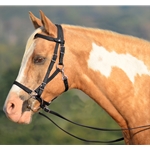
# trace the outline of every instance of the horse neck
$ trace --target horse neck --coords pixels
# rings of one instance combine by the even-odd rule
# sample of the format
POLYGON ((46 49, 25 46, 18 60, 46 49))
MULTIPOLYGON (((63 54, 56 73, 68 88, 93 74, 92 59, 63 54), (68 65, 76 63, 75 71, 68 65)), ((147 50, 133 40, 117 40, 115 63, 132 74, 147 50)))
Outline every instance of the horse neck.
MULTIPOLYGON (((66 42, 65 71, 69 78, 70 88, 76 88, 81 90, 91 97, 94 100, 113 118, 114 118, 121 127, 134 127, 143 125, 150 124, 150 122, 146 122, 146 116, 149 116, 149 111, 145 112, 145 116, 142 115, 142 113, 133 113, 137 112, 137 108, 142 110, 143 112, 145 107, 148 111, 149 104, 146 96, 142 99, 143 95, 149 95, 149 93, 145 93, 143 92, 148 91, 146 86, 143 90, 143 86, 142 84, 149 81, 147 75, 140 79, 131 75, 125 67, 124 69, 114 66, 112 67, 110 74, 107 75, 107 64, 101 63, 104 57, 99 55, 99 53, 93 53, 93 57, 91 54, 92 50, 95 49, 99 51, 104 51, 103 55, 108 54, 108 56, 117 56, 122 63, 122 61, 119 57, 124 58, 132 62, 136 61, 138 63, 144 65, 148 68, 150 68, 149 58, 150 54, 149 48, 150 46, 149 42, 140 39, 125 35, 122 35, 114 32, 96 29, 92 29, 70 26, 64 26, 64 30, 66 42), (140 88, 142 88, 143 93, 140 93, 140 88), (143 107, 141 107, 141 103, 145 103, 143 107), (100 67, 104 68, 101 71, 99 68, 100 67), (105 68, 106 64, 106 70, 105 68)), ((131 62, 131 71, 134 66, 131 62)), ((135 130, 129 134, 133 135, 135 130)), ((145 132, 149 134, 150 129, 145 132)), ((141 131, 140 135, 144 134, 141 131)), ((138 140, 142 142, 142 139, 138 140)))
MULTIPOLYGON (((68 70, 70 70, 74 71, 74 75, 71 71, 71 76, 69 77, 74 79, 71 82, 71 88, 77 88, 82 90, 89 95, 88 92, 91 88, 87 91, 87 86, 85 86, 86 82, 87 84, 93 82, 94 82, 95 86, 98 86, 99 90, 104 91, 102 92, 107 91, 107 88, 104 88, 105 84, 108 80, 107 78, 98 71, 95 71, 90 65, 90 68, 88 63, 91 52, 94 48, 94 46, 100 50, 100 48, 104 48, 109 52, 113 52, 113 51, 117 54, 124 54, 128 53, 133 56, 140 59, 142 58, 145 62, 144 63, 148 66, 150 66, 148 57, 150 56, 150 51, 149 53, 148 47, 150 46, 149 42, 133 37, 116 33, 111 31, 98 29, 86 28, 75 26, 64 25, 66 42, 66 54, 69 56, 65 56, 67 59, 67 64, 68 70), (85 84, 80 84, 83 83, 85 84)), ((94 58, 99 60, 96 62, 100 62, 102 58, 97 58, 96 54, 95 54, 94 58)), ((93 64, 93 66, 97 65, 98 64, 93 64)))
MULTIPOLYGON (((102 46, 100 47, 105 47, 110 51, 115 47, 113 43, 117 43, 118 36, 122 37, 120 36, 122 35, 109 31, 101 30, 97 29, 85 28, 73 26, 68 26, 64 26, 65 39, 67 39, 65 45, 66 43, 65 66, 65 71, 69 78, 70 88, 76 88, 81 90, 89 96, 94 100, 101 106, 110 114, 111 114, 110 110, 107 109, 109 108, 116 113, 117 113, 116 109, 113 107, 108 97, 111 97, 110 92, 108 89, 111 86, 108 86, 109 83, 106 77, 105 77, 98 71, 93 70, 89 65, 88 63, 91 51, 93 50, 93 45, 102 46)), ((95 59, 102 59, 100 58, 96 58, 96 53, 95 55, 95 59)), ((111 115, 114 119, 115 119, 115 115, 111 115)), ((116 50, 120 50, 118 49, 116 48, 116 50)), ((96 65, 98 64, 94 64, 92 65, 96 65)), ((121 117, 120 115, 119 118, 121 117)))

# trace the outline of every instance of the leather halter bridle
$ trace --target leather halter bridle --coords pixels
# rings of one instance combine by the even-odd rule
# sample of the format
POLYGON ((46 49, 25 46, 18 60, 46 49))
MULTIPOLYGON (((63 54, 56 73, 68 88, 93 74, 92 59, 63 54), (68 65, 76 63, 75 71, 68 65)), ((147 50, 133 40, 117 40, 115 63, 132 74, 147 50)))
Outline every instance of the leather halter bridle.
MULTIPOLYGON (((61 25, 57 25, 56 23, 57 30, 58 30, 57 34, 57 38, 55 38, 41 34, 35 34, 34 39, 39 38, 45 39, 46 40, 51 41, 56 43, 54 50, 54 52, 50 63, 45 76, 43 81, 39 87, 37 89, 33 90, 30 89, 17 81, 14 81, 13 85, 14 84, 18 86, 30 95, 30 99, 31 98, 38 100, 40 103, 40 107, 43 109, 51 103, 47 102, 41 98, 41 96, 43 92, 46 85, 59 73, 63 74, 62 75, 62 79, 64 83, 65 89, 64 91, 67 91, 68 89, 68 81, 67 77, 64 73, 64 68, 63 59, 65 51, 64 42, 65 44, 63 32, 61 25), (57 65, 56 64, 56 69, 53 74, 50 75, 50 74, 57 59, 57 55, 59 46, 60 44, 60 48, 59 61, 57 65)), ((30 106, 27 107, 30 108, 30 106)))

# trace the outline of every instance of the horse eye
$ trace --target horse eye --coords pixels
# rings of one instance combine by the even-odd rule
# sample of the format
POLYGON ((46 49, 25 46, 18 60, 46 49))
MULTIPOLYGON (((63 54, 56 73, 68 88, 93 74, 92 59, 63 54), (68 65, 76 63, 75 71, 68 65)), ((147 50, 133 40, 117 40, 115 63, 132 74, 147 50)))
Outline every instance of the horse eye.
POLYGON ((40 65, 44 64, 44 63, 46 59, 45 57, 40 56, 36 56, 33 61, 35 62, 33 63, 40 65))

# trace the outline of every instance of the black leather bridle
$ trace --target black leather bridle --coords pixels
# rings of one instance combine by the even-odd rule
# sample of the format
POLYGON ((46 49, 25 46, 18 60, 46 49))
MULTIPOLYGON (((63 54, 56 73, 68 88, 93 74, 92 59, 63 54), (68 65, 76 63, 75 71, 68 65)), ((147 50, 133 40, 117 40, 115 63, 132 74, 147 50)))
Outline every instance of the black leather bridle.
MULTIPOLYGON (((33 98, 39 101, 40 103, 40 107, 43 109, 50 104, 41 98, 41 96, 46 85, 59 73, 63 74, 62 75, 62 79, 64 83, 65 89, 64 91, 67 91, 68 89, 68 81, 67 77, 64 73, 64 68, 63 59, 65 51, 64 42, 65 44, 63 32, 61 25, 57 25, 56 23, 57 30, 58 30, 57 34, 57 38, 55 38, 41 34, 39 34, 37 33, 34 37, 34 39, 39 38, 45 39, 46 40, 51 41, 56 43, 54 50, 53 56, 50 63, 43 81, 39 87, 37 89, 33 90, 30 89, 17 81, 14 81, 13 85, 14 84, 18 86, 26 92, 32 97, 29 98, 33 98), (60 45, 59 63, 56 65, 56 69, 53 74, 50 75, 50 74, 57 59, 57 55, 59 46, 60 45)), ((30 106, 27 107, 30 108, 30 106)))

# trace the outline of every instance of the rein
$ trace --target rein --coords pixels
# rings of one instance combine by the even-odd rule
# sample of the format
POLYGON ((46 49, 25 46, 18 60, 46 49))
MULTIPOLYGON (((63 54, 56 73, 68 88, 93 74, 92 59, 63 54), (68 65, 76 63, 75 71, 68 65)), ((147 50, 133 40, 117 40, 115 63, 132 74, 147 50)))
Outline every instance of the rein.
MULTIPOLYGON (((49 120, 50 121, 61 130, 71 136, 77 139, 85 142, 100 143, 111 143, 118 142, 124 140, 124 138, 122 137, 115 140, 106 141, 96 140, 90 140, 82 138, 79 137, 75 135, 70 133, 70 132, 67 131, 62 128, 51 119, 51 118, 40 112, 39 111, 39 115, 43 116, 49 120)), ((56 116, 75 125, 90 129, 104 131, 114 131, 112 132, 117 131, 123 131, 120 129, 113 129, 99 128, 90 126, 82 125, 84 124, 79 124, 68 119, 64 117, 56 112, 53 111, 46 107, 42 110, 44 110, 46 112, 56 116)), ((128 130, 127 128, 126 130, 128 130)))
MULTIPOLYGON (((81 127, 90 129, 95 130, 109 132, 107 131, 112 132, 114 132, 121 131, 121 132, 125 130, 129 130, 142 129, 134 133, 132 137, 131 138, 131 139, 137 134, 145 130, 146 130, 150 129, 150 125, 146 125, 130 128, 113 129, 103 128, 94 127, 81 124, 74 122, 68 119, 56 112, 51 110, 47 107, 43 107, 45 108, 41 108, 47 113, 49 113, 62 119, 66 121, 68 121, 68 122, 81 127)), ((72 134, 59 126, 59 125, 54 122, 51 118, 40 112, 38 114, 46 118, 50 121, 61 130, 67 134, 77 139, 85 142, 98 143, 108 143, 106 144, 118 142, 124 140, 124 137, 119 138, 114 140, 105 141, 97 140, 90 140, 82 138, 79 137, 73 134, 72 134)))
MULTIPOLYGON (((150 127, 150 125, 137 127, 133 128, 125 129, 109 129, 92 127, 84 125, 79 124, 72 121, 49 109, 47 106, 51 105, 49 104, 51 103, 47 102, 41 98, 41 96, 43 92, 46 85, 59 73, 63 74, 62 75, 62 79, 64 84, 65 89, 64 92, 68 90, 69 86, 68 85, 68 79, 66 75, 64 73, 64 68, 63 59, 65 51, 64 43, 65 43, 64 39, 63 32, 61 25, 56 25, 58 31, 57 34, 57 38, 55 38, 47 36, 40 34, 37 33, 34 37, 34 39, 38 38, 42 38, 46 40, 51 41, 56 43, 54 50, 53 56, 50 63, 46 74, 43 81, 39 87, 37 89, 33 90, 30 89, 17 81, 14 81, 13 85, 14 84, 21 88, 31 96, 29 97, 39 101, 40 105, 40 109, 41 108, 46 112, 56 116, 67 121, 71 123, 82 127, 91 129, 95 130, 108 131, 115 131, 130 130, 140 128, 144 128, 149 129, 150 127), (50 75, 57 58, 57 55, 59 46, 60 44, 59 62, 56 66, 56 70, 50 75)), ((86 142, 101 143, 112 143, 124 140, 124 138, 119 138, 115 140, 107 141, 103 141, 89 140, 78 137, 68 132, 56 124, 52 119, 48 117, 44 114, 40 112, 38 113, 42 116, 43 116, 49 120, 60 129, 71 136, 78 139, 86 142)), ((31 106, 32 105, 28 104, 27 108, 33 111, 31 106)), ((137 131, 140 132, 142 131, 137 131)))

